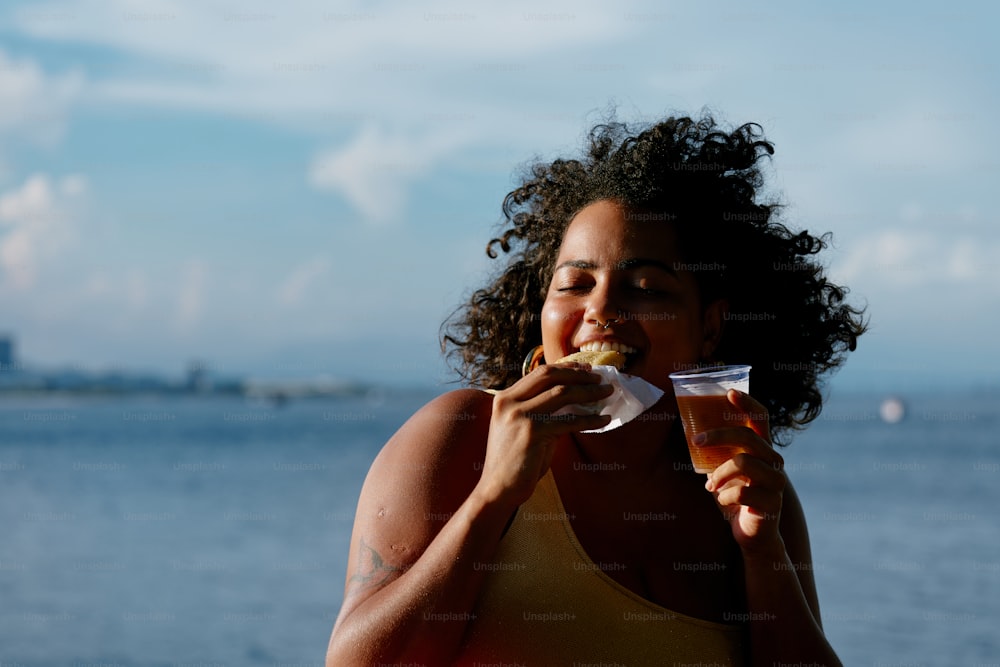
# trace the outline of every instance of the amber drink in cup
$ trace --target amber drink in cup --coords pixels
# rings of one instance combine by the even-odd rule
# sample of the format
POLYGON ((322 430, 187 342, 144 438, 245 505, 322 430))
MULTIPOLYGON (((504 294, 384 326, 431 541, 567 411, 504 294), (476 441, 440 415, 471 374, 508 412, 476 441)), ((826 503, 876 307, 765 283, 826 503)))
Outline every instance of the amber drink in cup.
POLYGON ((693 444, 693 439, 696 434, 714 429, 749 425, 742 413, 727 400, 726 395, 730 388, 749 393, 749 365, 711 366, 703 369, 673 373, 670 375, 694 470, 699 473, 710 473, 717 467, 743 450, 738 445, 723 445, 701 446, 693 444))

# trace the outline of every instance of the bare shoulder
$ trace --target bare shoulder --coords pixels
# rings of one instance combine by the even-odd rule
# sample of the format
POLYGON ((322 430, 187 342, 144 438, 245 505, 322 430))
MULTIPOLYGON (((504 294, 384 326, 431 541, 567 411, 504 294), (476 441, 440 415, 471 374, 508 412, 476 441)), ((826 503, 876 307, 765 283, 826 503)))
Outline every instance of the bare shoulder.
POLYGON ((455 486, 457 491, 468 484, 468 491, 460 496, 463 501, 478 479, 479 467, 474 463, 483 459, 492 407, 492 397, 483 391, 464 389, 446 393, 434 399, 419 410, 401 427, 385 445, 373 463, 366 480, 364 491, 396 497, 402 492, 430 491, 425 488, 430 482, 434 487, 447 479, 449 489, 434 488, 435 495, 448 494, 450 487, 455 486))
POLYGON ((416 412, 387 442, 372 464, 359 497, 351 543, 345 592, 345 604, 351 606, 396 578, 417 559, 478 482, 484 457, 492 407, 492 396, 481 391, 466 389, 449 392, 436 398, 416 412))
POLYGON ((794 568, 807 601, 816 619, 820 622, 820 614, 814 576, 814 566, 811 553, 810 538, 804 511, 799 498, 790 480, 785 487, 780 523, 780 531, 793 568, 794 568))

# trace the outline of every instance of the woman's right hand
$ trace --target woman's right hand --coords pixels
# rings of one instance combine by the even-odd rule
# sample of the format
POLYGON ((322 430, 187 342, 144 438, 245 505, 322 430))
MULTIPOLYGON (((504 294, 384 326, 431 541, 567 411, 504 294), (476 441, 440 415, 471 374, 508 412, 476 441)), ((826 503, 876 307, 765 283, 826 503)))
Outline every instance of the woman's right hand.
POLYGON ((548 469, 559 437, 571 433, 603 427, 612 419, 606 415, 552 415, 559 409, 570 405, 591 403, 610 396, 614 391, 611 385, 601 383, 602 377, 585 364, 565 363, 540 366, 507 389, 497 392, 494 397, 486 454, 481 477, 476 489, 491 498, 517 506, 529 498, 538 482, 548 469))

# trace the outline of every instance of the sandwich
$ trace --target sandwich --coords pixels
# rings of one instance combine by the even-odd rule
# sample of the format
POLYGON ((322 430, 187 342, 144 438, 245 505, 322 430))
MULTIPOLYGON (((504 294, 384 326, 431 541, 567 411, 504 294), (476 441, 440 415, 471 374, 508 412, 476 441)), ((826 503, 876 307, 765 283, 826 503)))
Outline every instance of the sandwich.
POLYGON ((621 371, 626 363, 626 356, 620 352, 609 350, 606 351, 580 351, 566 356, 558 360, 556 363, 570 362, 585 363, 591 366, 612 366, 621 371))

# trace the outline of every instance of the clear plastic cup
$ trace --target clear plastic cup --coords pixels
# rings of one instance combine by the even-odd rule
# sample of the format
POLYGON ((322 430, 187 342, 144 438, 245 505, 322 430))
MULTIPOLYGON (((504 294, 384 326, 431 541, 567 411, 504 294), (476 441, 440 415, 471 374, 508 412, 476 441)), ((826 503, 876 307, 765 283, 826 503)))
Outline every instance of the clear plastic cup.
POLYGON ((674 373, 670 375, 694 470, 700 473, 710 473, 721 464, 744 450, 737 445, 699 446, 692 443, 696 434, 714 429, 749 425, 744 415, 725 398, 729 388, 749 393, 749 365, 711 366, 701 369, 674 373))

